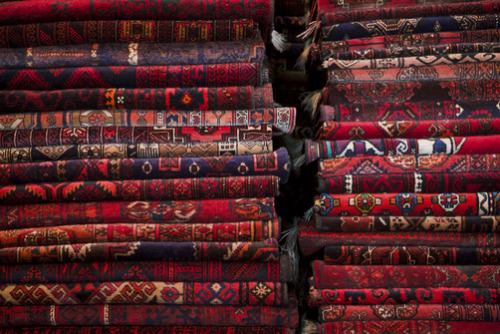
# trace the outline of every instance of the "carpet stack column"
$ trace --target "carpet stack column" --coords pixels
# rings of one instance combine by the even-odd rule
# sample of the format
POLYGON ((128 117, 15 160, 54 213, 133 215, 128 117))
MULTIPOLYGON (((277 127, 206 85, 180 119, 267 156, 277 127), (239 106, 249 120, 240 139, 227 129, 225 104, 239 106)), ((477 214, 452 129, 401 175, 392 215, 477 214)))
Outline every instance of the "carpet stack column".
POLYGON ((311 219, 301 221, 299 228, 299 245, 302 255, 312 260, 308 283, 307 304, 316 311, 309 314, 303 325, 303 333, 498 333, 500 326, 500 241, 499 237, 500 193, 500 111, 500 1, 428 1, 424 4, 411 0, 389 1, 343 1, 341 6, 325 0, 318 0, 321 40, 310 50, 310 66, 322 66, 329 76, 321 95, 313 95, 308 102, 314 106, 314 99, 322 100, 315 114, 317 123, 316 138, 305 143, 305 161, 317 163, 317 190, 311 219))
POLYGON ((0 330, 4 333, 34 332, 39 333, 293 333, 298 323, 297 300, 288 285, 294 274, 290 257, 280 251, 281 224, 273 203, 281 182, 286 184, 291 170, 286 148, 273 150, 273 136, 294 131, 295 108, 275 108, 269 76, 265 42, 270 42, 272 10, 270 1, 215 1, 49 0, 27 0, 0 3, 0 330))

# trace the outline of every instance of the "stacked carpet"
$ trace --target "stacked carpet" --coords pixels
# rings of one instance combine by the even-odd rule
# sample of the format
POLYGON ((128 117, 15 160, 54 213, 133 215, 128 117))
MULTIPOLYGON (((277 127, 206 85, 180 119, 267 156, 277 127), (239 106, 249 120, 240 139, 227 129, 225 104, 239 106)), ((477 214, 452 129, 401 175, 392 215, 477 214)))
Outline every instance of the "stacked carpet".
POLYGON ((271 40, 271 1, 138 1, 27 0, 0 3, 0 331, 8 333, 292 333, 298 324, 297 300, 288 284, 293 278, 292 259, 280 250, 281 225, 273 203, 281 182, 286 184, 290 172, 289 155, 284 148, 273 150, 273 136, 292 132, 295 121, 295 108, 275 108, 269 76, 265 42, 271 40))
POLYGON ((344 1, 337 3, 319 0, 318 42, 311 49, 309 60, 311 66, 322 66, 327 74, 327 82, 320 95, 311 95, 310 104, 320 99, 320 105, 315 110, 316 138, 305 143, 305 160, 317 164, 316 187, 312 218, 299 224, 299 244, 302 255, 311 259, 308 283, 307 304, 318 312, 309 312, 302 333, 498 333, 500 326, 500 228, 500 178, 498 104, 500 98, 499 25, 500 5, 499 1, 428 1, 424 4, 411 0, 387 1, 344 1))

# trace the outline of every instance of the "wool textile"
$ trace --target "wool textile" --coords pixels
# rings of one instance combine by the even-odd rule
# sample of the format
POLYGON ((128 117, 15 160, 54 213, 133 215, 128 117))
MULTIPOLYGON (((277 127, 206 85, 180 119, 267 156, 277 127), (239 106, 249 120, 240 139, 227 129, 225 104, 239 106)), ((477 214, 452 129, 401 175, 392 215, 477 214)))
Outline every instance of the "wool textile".
MULTIPOLYGON (((219 223, 189 224, 175 223, 171 224, 165 223, 161 224, 114 224, 121 225, 123 229, 127 229, 131 230, 142 227, 140 225, 148 226, 153 229, 166 229, 164 235, 170 239, 166 241, 208 241, 212 242, 231 241, 259 241, 272 238, 278 238, 280 234, 280 224, 279 219, 262 221, 232 222, 219 223)), ((70 244, 69 247, 73 248, 74 255, 70 253, 69 249, 65 251, 64 247, 59 248, 53 248, 50 252, 59 253, 60 259, 68 254, 71 255, 70 258, 74 258, 76 253, 80 251, 82 256, 87 257, 82 251, 89 251, 89 257, 93 247, 101 247, 97 244, 90 244, 84 245, 70 244)), ((22 250, 16 250, 20 254, 24 253, 35 252, 35 250, 27 248, 22 250)), ((39 228, 32 228, 31 231, 42 230, 43 226, 39 228)), ((38 251, 49 254, 47 250, 38 249, 38 251)), ((67 227, 76 225, 62 225, 67 227)), ((56 227, 50 231, 57 231, 56 227)), ((119 246, 117 243, 111 246, 119 246)), ((5 230, 0 232, 2 234, 5 230)))
POLYGON ((432 173, 406 173, 396 174, 364 175, 350 175, 322 177, 317 178, 318 185, 317 192, 340 193, 346 194, 368 192, 377 193, 381 192, 402 193, 408 192, 419 193, 435 193, 440 192, 445 193, 493 191, 498 189, 500 185, 500 175, 498 171, 491 172, 442 173, 444 172, 432 173))
POLYGON ((0 332, 75 333, 190 333, 209 334, 292 333, 298 324, 298 301, 289 285, 293 280, 296 267, 292 250, 282 247, 282 219, 276 214, 274 197, 280 196, 280 183, 287 183, 292 167, 286 148, 272 145, 277 136, 294 132, 296 108, 280 106, 274 101, 267 46, 271 43, 279 47, 282 37, 273 30, 273 0, 211 0, 207 2, 159 0, 20 0, 0 2, 0 332))
POLYGON ((258 85, 269 82, 267 71, 267 66, 257 63, 230 63, 226 64, 180 65, 158 66, 110 66, 67 68, 62 69, 58 68, 15 70, 5 70, 0 73, 0 89, 47 90, 85 88, 110 88, 118 86, 125 88, 194 87, 241 86, 250 85, 258 85))
POLYGON ((39 112, 90 109, 149 109, 172 110, 230 110, 268 108, 273 107, 272 94, 272 88, 269 83, 259 87, 249 86, 214 87, 182 88, 106 88, 54 90, 50 91, 30 90, 14 90, 0 91, 0 113, 23 112, 39 112))
POLYGON ((313 219, 315 223, 315 228, 320 232, 362 232, 419 231, 449 232, 478 233, 476 232, 491 233, 496 233, 500 232, 500 216, 342 216, 334 217, 320 216, 316 215, 313 219))
POLYGON ((320 260, 312 262, 313 275, 310 279, 311 286, 320 289, 326 289, 349 288, 353 289, 378 288, 403 288, 428 287, 445 287, 450 288, 454 287, 469 288, 496 288, 500 287, 500 277, 496 276, 489 276, 482 274, 489 272, 500 272, 500 268, 496 266, 487 267, 475 266, 408 266, 403 267, 385 266, 350 266, 330 265, 320 260))
POLYGON ((475 81, 488 80, 499 80, 499 74, 500 64, 496 62, 480 62, 476 63, 455 64, 451 65, 445 64, 433 64, 432 68, 410 65, 408 66, 404 65, 397 68, 380 68, 375 78, 371 75, 369 70, 353 68, 345 69, 329 69, 328 76, 328 84, 348 83, 383 82, 394 82, 400 81, 407 82, 442 81, 446 81, 450 80, 454 81, 465 80, 475 81))
POLYGON ((358 175, 387 174, 395 174, 415 172, 427 173, 464 173, 477 171, 488 172, 496 172, 500 171, 500 157, 495 154, 468 154, 462 155, 458 154, 450 155, 444 155, 433 154, 429 155, 408 155, 394 156, 356 157, 328 159, 319 161, 318 166, 318 175, 325 177, 329 177, 337 175, 358 175))
MULTIPOLYGON (((115 224, 108 226, 104 224, 84 225, 86 229, 97 231, 109 229, 111 234, 120 231, 123 239, 125 235, 141 234, 147 243, 156 239, 162 239, 166 241, 176 241, 180 242, 195 241, 222 242, 227 241, 261 241, 267 239, 279 237, 280 228, 279 219, 267 221, 257 221, 230 223, 196 224, 115 224), (160 236, 153 234, 148 237, 146 233, 155 233, 160 232, 160 236)), ((140 247, 141 242, 132 243, 128 242, 107 242, 103 245, 90 243, 82 244, 75 243, 63 245, 59 247, 32 247, 26 246, 16 249, 2 248, 0 251, 2 259, 9 259, 11 254, 18 254, 20 258, 26 258, 37 253, 40 258, 43 254, 61 259, 66 257, 73 259, 77 257, 90 258, 100 251, 105 259, 105 249, 124 247, 140 247)), ((21 229, 13 231, 11 236, 8 231, 0 231, 0 234, 9 234, 6 238, 4 246, 9 242, 13 242, 13 237, 28 233, 32 236, 41 236, 45 234, 49 236, 63 236, 65 230, 78 229, 75 225, 64 225, 57 228, 32 228, 28 231, 21 229)), ((104 236, 93 236, 86 231, 72 237, 81 240, 86 238, 87 243, 93 240, 103 241, 104 236)), ((32 239, 26 242, 35 244, 57 242, 57 240, 44 241, 32 239)), ((106 238, 113 238, 112 234, 106 238)))
MULTIPOLYGON (((130 251, 130 256, 121 254, 114 250, 126 250, 127 243, 93 245, 98 247, 89 247, 89 254, 85 253, 85 248, 80 248, 81 253, 73 252, 61 257, 56 253, 51 253, 51 249, 61 249, 57 246, 45 247, 39 247, 41 256, 34 251, 32 257, 29 253, 25 258, 12 253, 14 260, 1 268, 7 271, 2 277, 2 282, 15 284, 24 283, 62 283, 120 281, 167 281, 200 282, 233 282, 256 281, 290 282, 292 278, 290 258, 282 255, 278 261, 229 262, 225 261, 175 261, 162 258, 161 252, 163 243, 158 243, 158 247, 154 247, 156 243, 134 242, 127 245, 139 247, 130 251), (33 265, 37 263, 45 263, 43 267, 55 271, 56 275, 35 277, 29 273, 39 271, 40 266, 33 265), (6 273, 15 271, 24 272, 26 277, 16 278, 6 273), (18 260, 19 264, 11 265, 18 260)), ((79 245, 74 245, 77 250, 79 245)))
MULTIPOLYGON (((198 326, 233 326, 237 328, 245 328, 245 326, 262 326, 293 327, 298 320, 297 299, 292 299, 289 305, 283 307, 269 306, 209 306, 201 307, 197 306, 165 305, 108 305, 104 304, 98 305, 59 305, 25 306, 0 306, 0 319, 4 319, 3 326, 72 326, 119 326, 128 325, 131 320, 132 325, 163 326, 193 326, 193 330, 198 326), (129 320, 131 314, 137 314, 129 320)), ((220 331, 219 333, 229 333, 220 331)))
POLYGON ((498 300, 499 289, 473 288, 403 288, 381 289, 321 289, 310 288, 308 298, 308 306, 335 305, 352 305, 395 304, 412 303, 425 304, 499 304, 499 298, 498 300))
MULTIPOLYGON (((129 256, 114 256, 121 261, 95 262, 79 262, 47 263, 42 266, 35 264, 10 264, 2 265, 2 282, 9 283, 53 283, 127 281, 194 281, 203 282, 205 277, 231 277, 235 276, 250 277, 257 274, 261 275, 269 269, 268 276, 282 277, 282 281, 290 281, 290 277, 280 276, 280 271, 271 271, 271 268, 276 267, 278 255, 278 244, 273 238, 269 242, 253 243, 225 243, 229 247, 233 246, 237 249, 229 255, 234 258, 229 257, 212 260, 208 258, 198 260, 194 258, 203 256, 190 256, 186 254, 185 259, 180 258, 173 260, 162 254, 158 254, 153 243, 149 243, 149 247, 132 249, 129 256), (208 261, 216 264, 223 259, 228 265, 222 266, 205 266, 203 261, 208 261), (189 265, 198 263, 195 270, 189 270, 189 265), (272 262, 268 269, 261 263, 272 262), (250 271, 242 275, 238 271, 246 269, 250 271), (231 268, 233 270, 225 273, 221 270, 231 268), (263 244, 268 249, 258 250, 263 244), (254 251, 254 262, 250 259, 254 251), (210 274, 213 267, 214 275, 210 274), (236 263, 230 267, 229 263, 236 263), (243 248, 250 245, 249 249, 243 248), (241 255, 240 260, 236 257, 241 255), (245 256, 248 261, 243 260, 245 256), (34 271, 38 275, 33 275, 34 271)), ((195 243, 180 243, 183 247, 176 248, 180 252, 185 251, 195 243)), ((163 248, 160 243, 159 249, 163 250, 176 243, 166 243, 163 248)), ((138 243, 139 247, 145 243, 138 243)), ((243 281, 241 277, 236 281, 243 281)), ((225 247, 219 247, 220 251, 225 247)), ((109 249, 114 252, 117 249, 109 249)), ((285 272, 289 272, 285 266, 285 272)), ((125 246, 120 248, 126 250, 125 246)))
POLYGON ((0 47, 7 48, 36 47, 41 46, 72 45, 78 49, 78 44, 131 43, 177 43, 200 42, 215 42, 249 40, 257 39, 260 34, 257 22, 247 19, 221 19, 218 20, 104 20, 61 21, 41 23, 32 23, 0 26, 0 47))
MULTIPOLYGON (((287 183, 288 171, 290 170, 288 154, 285 148, 280 148, 272 153, 266 154, 239 156, 232 156, 228 155, 192 158, 187 157, 147 159, 95 159, 61 160, 49 162, 10 164, 0 164, 0 169, 3 175, 0 184, 5 185, 14 184, 53 182, 74 181, 121 180, 137 179, 141 180, 183 178, 189 179, 195 177, 202 178, 220 176, 275 176, 280 178, 283 183, 287 183)), ((240 137, 245 137, 248 133, 237 133, 240 137)), ((192 180, 186 180, 190 182, 199 182, 192 180)), ((222 132, 220 136, 226 136, 222 132)), ((186 141, 190 140, 188 135, 186 141)))
POLYGON ((13 333, 36 334, 110 334, 118 333, 141 334, 224 334, 228 333, 237 334, 252 334, 256 332, 267 334, 294 334, 295 328, 263 326, 250 327, 230 326, 223 327, 219 326, 132 326, 127 326, 62 326, 48 327, 44 326, 28 327, 24 327, 8 328, 3 331, 7 334, 13 333))
MULTIPOLYGON (((414 45, 398 47, 393 45, 386 48, 376 43, 373 45, 373 49, 360 46, 357 50, 343 51, 341 47, 338 51, 334 45, 324 45, 322 51, 311 47, 311 52, 314 57, 311 62, 318 63, 323 59, 323 66, 327 66, 331 63, 333 66, 346 67, 338 63, 361 61, 361 64, 366 64, 365 60, 369 60, 371 66, 375 66, 384 68, 391 65, 383 65, 383 61, 388 61, 389 64, 393 63, 399 64, 408 62, 404 58, 422 57, 426 57, 447 63, 476 62, 480 59, 487 61, 496 61, 499 50, 498 43, 482 43, 474 41, 474 42, 459 44, 449 44, 444 46, 438 45, 414 45), (490 52, 494 54, 486 57, 480 55, 490 52), (456 56, 458 60, 450 60, 456 56), (446 50, 441 50, 443 46, 446 50)), ((418 61, 414 66, 419 66, 423 63, 418 61)))
MULTIPOLYGON (((406 8, 422 4, 420 0, 391 0, 387 1, 383 0, 382 1, 374 0, 346 0, 343 2, 332 2, 325 0, 321 0, 318 4, 322 13, 338 12, 342 14, 351 10, 363 10, 363 12, 380 7, 390 10, 403 10, 406 8)), ((446 0, 430 0, 425 3, 430 6, 440 6, 444 7, 454 3, 461 4, 466 4, 475 0, 460 0, 456 1, 446 0)))
POLYGON ((483 30, 440 32, 441 31, 427 33, 394 35, 385 35, 379 36, 328 42, 323 40, 320 46, 311 47, 311 61, 318 62, 319 60, 323 61, 337 58, 344 60, 359 59, 363 58, 368 59, 431 55, 440 54, 442 49, 443 54, 475 52, 483 52, 488 50, 500 41, 500 32, 496 29, 487 29, 483 30))
POLYGON ((394 121, 358 122, 325 122, 317 129, 316 136, 316 140, 345 140, 391 138, 407 138, 420 139, 433 138, 481 136, 496 135, 500 130, 500 119, 491 119, 484 115, 483 118, 450 120, 444 123, 439 120, 420 120, 416 121, 408 120, 394 121))
POLYGON ((495 154, 500 153, 500 148, 493 144, 500 141, 500 135, 484 136, 456 137, 425 139, 401 138, 380 138, 368 140, 349 140, 327 141, 318 141, 306 140, 305 145, 305 155, 306 161, 310 162, 320 159, 329 159, 339 157, 370 156, 391 156, 408 155, 412 154, 421 156, 433 154, 455 155, 456 154, 495 154))
POLYGON ((400 18, 379 19, 363 21, 355 21, 324 26, 323 29, 323 39, 329 41, 335 41, 354 38, 372 37, 384 35, 396 35, 434 32, 436 25, 440 27, 439 31, 466 31, 475 30, 500 29, 499 14, 468 15, 453 15, 447 16, 400 18))
MULTIPOLYGON (((172 241, 180 242, 199 241, 195 239, 201 239, 201 241, 210 241, 225 242, 229 239, 233 240, 237 238, 229 238, 218 240, 213 240, 209 238, 195 237, 189 238, 173 237, 168 242, 160 242, 152 240, 144 241, 118 242, 87 243, 81 244, 76 243, 44 246, 28 246, 0 248, 0 263, 45 263, 83 261, 83 262, 98 261, 115 261, 149 259, 155 259, 159 261, 169 258, 169 250, 163 250, 172 246, 172 241), (151 255, 153 251, 160 252, 161 254, 151 255)), ((249 240, 252 241, 262 241, 260 240, 249 240)))
POLYGON ((16 113, 0 115, 0 129, 5 130, 15 130, 55 128, 80 128, 113 126, 118 127, 128 126, 133 127, 151 127, 162 128, 185 127, 206 127, 272 125, 276 132, 290 133, 294 127, 296 108, 266 108, 246 110, 188 111, 148 110, 76 110, 40 113, 16 113))
MULTIPOLYGON (((359 59, 347 60, 331 58, 323 63, 323 67, 333 70, 360 69, 381 69, 415 67, 423 67, 431 65, 448 65, 465 64, 495 63, 499 61, 500 55, 496 51, 500 48, 500 44, 488 44, 488 49, 491 53, 482 53, 477 50, 473 54, 469 48, 466 53, 458 52, 452 52, 449 49, 447 53, 434 55, 420 56, 413 56, 394 58, 385 58, 379 57, 372 59, 359 59)), ((466 44, 465 46, 479 49, 481 44, 466 44)))
POLYGON ((500 114, 497 107, 498 101, 470 101, 437 100, 425 102, 380 103, 340 104, 333 106, 321 105, 319 113, 319 120, 322 122, 367 122, 426 121, 439 119, 450 120, 459 120, 488 118, 495 119, 499 118, 500 114))
MULTIPOLYGON (((498 79, 486 80, 467 80, 463 81, 441 80, 434 80, 411 81, 403 80, 399 81, 373 82, 347 82, 331 84, 324 91, 324 102, 329 104, 352 103, 417 102, 423 102, 437 100, 445 100, 450 99, 462 102, 468 102, 500 100, 500 87, 498 79)), ((422 73, 426 70, 416 67, 415 70, 410 70, 410 73, 414 71, 425 78, 428 74, 432 77, 432 73, 422 73)), ((407 74, 411 76, 414 74, 407 74)))
POLYGON ((498 330, 498 322, 464 321, 447 321, 425 320, 411 320, 409 321, 348 321, 321 323, 316 323, 308 322, 308 328, 309 332, 304 333, 333 334, 339 334, 348 332, 355 334, 374 334, 388 332, 396 334, 408 333, 417 334, 465 334, 477 332, 484 333, 496 333, 498 330))
MULTIPOLYGON (((0 49, 0 55, 6 58, 0 59, 0 66, 4 69, 9 69, 13 70, 27 68, 40 70, 41 69, 58 69, 57 76, 64 75, 64 71, 74 71, 78 69, 84 73, 93 69, 98 73, 101 67, 116 67, 112 72, 122 72, 130 67, 133 70, 140 74, 139 68, 144 67, 144 69, 157 67, 164 66, 182 65, 186 66, 203 65, 213 65, 232 64, 236 67, 240 64, 261 64, 266 62, 265 49, 264 43, 258 39, 246 41, 237 41, 192 43, 121 43, 69 45, 43 47, 6 49, 0 49)), ((22 78, 26 76, 19 72, 18 77, 22 78)), ((111 73, 103 73, 108 79, 111 73)), ((54 78, 47 80, 55 84, 54 78)), ((10 77, 5 75, 4 79, 10 77)))
MULTIPOLYGON (((234 241, 232 240, 227 241, 211 240, 211 238, 196 237, 179 237, 178 225, 160 224, 97 224, 89 225, 65 225, 57 227, 21 229, 4 231, 0 231, 2 239, 0 247, 5 255, 9 252, 5 248, 22 246, 20 247, 33 246, 56 245, 70 244, 76 250, 82 247, 86 247, 89 251, 94 246, 100 247, 92 243, 116 243, 126 244, 125 242, 135 241, 154 242, 154 241, 165 242, 173 241, 180 242, 186 242, 193 241, 193 248, 201 247, 204 245, 210 245, 212 241, 221 242, 220 246, 234 241), (75 244, 90 243, 90 245, 77 245, 75 244), (172 231, 177 233, 171 236, 172 231)), ((248 246, 251 242, 241 241, 243 246, 248 246)), ((212 245, 207 248, 216 248, 212 245)), ((163 253, 166 257, 168 252, 163 253)), ((56 248, 50 251, 55 252, 56 248)), ((61 251, 66 250, 61 247, 61 251)), ((164 247, 168 246, 167 242, 164 247)), ((179 243, 179 247, 183 246, 179 243)))
POLYGON ((500 213, 499 192, 478 192, 476 193, 424 193, 420 194, 410 193, 385 193, 375 194, 367 193, 345 194, 331 194, 324 193, 315 197, 314 210, 321 215, 325 216, 348 215, 403 215, 426 216, 432 215, 445 216, 482 216, 496 215, 500 213))
POLYGON ((237 137, 233 142, 226 142, 170 143, 150 143, 128 144, 121 143, 115 144, 87 144, 65 145, 43 146, 31 146, 15 148, 0 148, 0 161, 3 163, 20 163, 40 161, 70 160, 83 159, 137 158, 183 157, 203 157, 227 155, 249 155, 265 153, 269 153, 273 151, 273 147, 272 140, 260 140, 240 142, 237 137))
POLYGON ((210 282, 201 283, 191 282, 135 282, 124 281, 120 282, 106 282, 62 284, 0 284, 0 297, 4 305, 73 305, 86 304, 90 305, 107 304, 155 304, 188 305, 257 305, 281 306, 287 303, 288 295, 286 285, 278 282, 218 282, 214 283, 210 282))
POLYGON ((103 181, 84 181, 12 185, 0 187, 0 200, 5 204, 26 204, 68 202, 90 202, 98 200, 107 201, 146 201, 169 200, 197 200, 211 199, 260 197, 275 196, 279 193, 279 182, 276 176, 267 175, 262 176, 207 178, 167 179, 137 180, 103 181))
POLYGON ((425 320, 431 318, 437 321, 468 321, 495 322, 499 321, 500 311, 499 304, 420 304, 412 303, 414 304, 356 305, 325 305, 320 307, 318 319, 323 322, 350 321, 349 317, 353 317, 353 312, 365 312, 363 320, 370 321, 400 321, 425 320))
POLYGON ((383 246, 373 245, 352 246, 340 245, 342 246, 329 245, 324 248, 324 257, 325 261, 331 264, 348 265, 451 265, 484 265, 487 269, 489 265, 499 265, 500 248, 486 247, 466 247, 462 246, 456 247, 449 246, 445 244, 446 239, 436 242, 437 246, 394 246, 396 245, 383 246))
POLYGON ((206 200, 166 201, 125 201, 103 202, 79 202, 21 205, 0 206, 0 226, 1 230, 8 229, 49 226, 103 223, 196 223, 232 222, 254 220, 268 220, 277 218, 274 206, 274 198, 270 198, 210 199, 206 200))
POLYGON ((444 243, 448 246, 457 248, 482 247, 495 249, 499 247, 500 241, 496 234, 478 233, 471 234, 465 233, 442 232, 438 233, 430 232, 379 232, 357 233, 321 233, 304 231, 300 231, 298 237, 301 244, 301 250, 304 255, 311 255, 320 250, 326 246, 339 246, 343 245, 364 246, 387 246, 387 244, 398 246, 412 246, 416 247, 420 246, 439 247, 444 243))
MULTIPOLYGON (((158 256, 162 259, 185 261, 199 261, 203 260, 214 261, 274 261, 279 258, 279 251, 277 239, 267 239, 263 241, 249 242, 165 242, 162 248, 164 252, 158 256)), ((140 247, 136 248, 134 244, 128 243, 134 253, 130 252, 132 256, 137 256, 142 253, 140 247)), ((56 233, 55 236, 42 243, 53 243, 58 236, 56 233)), ((71 241, 62 239, 59 243, 70 243, 71 241)), ((153 247, 146 247, 145 251, 151 251, 153 247)), ((60 238, 65 238, 63 233, 60 238)), ((48 273, 50 277, 54 273, 48 273)), ((22 236, 19 241, 23 242, 22 236)), ((39 270, 45 270, 43 267, 39 270)), ((80 229, 76 228, 77 232, 80 229)))
POLYGON ((195 143, 224 142, 236 139, 240 141, 255 141, 270 140, 272 135, 270 127, 265 125, 246 127, 182 127, 157 129, 153 127, 100 127, 78 128, 56 128, 21 130, 8 130, 0 131, 0 147, 9 148, 13 147, 67 145, 123 143, 128 144, 151 143, 182 143, 191 142, 195 143))
POLYGON ((500 171, 497 159, 499 112, 498 77, 500 30, 500 5, 499 1, 399 0, 315 0, 308 26, 300 36, 311 39, 312 46, 304 52, 300 61, 318 82, 303 102, 314 123, 313 140, 306 139, 300 162, 315 163, 306 169, 316 174, 308 180, 314 195, 312 206, 297 223, 298 247, 303 256, 309 258, 311 270, 303 272, 302 279, 307 287, 305 300, 310 310, 302 322, 302 334, 345 333, 494 333, 499 329, 499 283, 500 245, 498 241, 498 196, 500 171))
POLYGON ((272 11, 269 1, 247 1, 243 0, 236 3, 225 0, 211 2, 206 4, 195 1, 185 1, 181 2, 148 0, 138 3, 125 0, 114 0, 110 2, 103 0, 66 0, 62 5, 55 0, 36 0, 32 1, 25 1, 2 4, 0 8, 0 24, 5 25, 28 23, 50 22, 56 20, 90 20, 94 19, 103 20, 123 19, 190 20, 202 20, 250 18, 258 22, 265 40, 270 36, 270 23, 272 11))
POLYGON ((322 23, 326 26, 341 23, 356 21, 361 21, 377 19, 406 18, 441 16, 447 16, 467 14, 481 15, 482 14, 495 13, 500 11, 500 3, 492 1, 456 2, 451 2, 437 1, 422 5, 416 1, 412 4, 396 6, 391 6, 392 1, 389 1, 382 6, 377 2, 377 8, 370 8, 364 4, 367 2, 362 2, 361 7, 353 6, 354 7, 347 6, 343 8, 335 8, 330 1, 320 0, 318 9, 321 14, 322 23))

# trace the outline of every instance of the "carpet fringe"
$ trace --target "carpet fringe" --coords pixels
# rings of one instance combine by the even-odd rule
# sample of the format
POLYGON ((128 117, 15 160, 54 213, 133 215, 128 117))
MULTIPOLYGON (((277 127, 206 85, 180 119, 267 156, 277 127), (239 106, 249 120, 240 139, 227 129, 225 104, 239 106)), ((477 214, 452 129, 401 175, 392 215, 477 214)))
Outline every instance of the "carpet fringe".
POLYGON ((297 38, 299 38, 303 40, 305 40, 311 37, 311 36, 315 36, 317 35, 317 31, 321 28, 321 21, 313 21, 308 24, 308 28, 303 32, 301 34, 297 35, 297 38))
POLYGON ((298 57, 294 66, 294 69, 299 70, 303 72, 305 71, 308 58, 312 44, 310 44, 310 45, 306 47, 299 57, 298 57))
POLYGON ((304 334, 316 334, 317 332, 317 328, 313 321, 305 320, 304 323, 301 333, 304 334))
POLYGON ((308 112, 310 114, 312 119, 315 119, 318 107, 321 101, 322 95, 322 90, 318 90, 316 91, 303 93, 300 97, 301 101, 302 99, 301 105, 303 106, 304 110, 308 112))
POLYGON ((306 220, 310 221, 313 215, 314 211, 313 212, 313 207, 312 207, 306 211, 303 216, 306 220))
POLYGON ((289 154, 291 162, 292 169, 296 171, 300 169, 305 163, 304 146, 305 142, 304 140, 295 138, 292 135, 288 134, 281 137, 284 142, 289 154))
POLYGON ((295 138, 291 135, 287 134, 282 136, 282 138, 285 143, 285 145, 292 159, 296 159, 302 155, 304 151, 304 140, 295 138))
POLYGON ((299 218, 294 218, 292 227, 284 231, 283 231, 282 235, 280 239, 280 244, 282 244, 282 253, 286 254, 291 258, 293 268, 292 269, 294 274, 293 277, 293 282, 294 286, 298 286, 299 261, 299 257, 297 241, 298 235, 298 224, 299 218))
POLYGON ((284 36, 276 31, 277 30, 273 30, 272 33, 271 37, 271 41, 275 49, 279 51, 280 52, 284 52, 286 48, 286 40, 284 36))
POLYGON ((310 11, 306 11, 308 12, 302 17, 302 21, 304 22, 308 22, 310 20, 311 16, 311 15, 310 11))
POLYGON ((293 161, 292 166, 293 169, 296 170, 301 169, 299 168, 306 164, 306 157, 303 153, 303 155, 301 155, 293 161))

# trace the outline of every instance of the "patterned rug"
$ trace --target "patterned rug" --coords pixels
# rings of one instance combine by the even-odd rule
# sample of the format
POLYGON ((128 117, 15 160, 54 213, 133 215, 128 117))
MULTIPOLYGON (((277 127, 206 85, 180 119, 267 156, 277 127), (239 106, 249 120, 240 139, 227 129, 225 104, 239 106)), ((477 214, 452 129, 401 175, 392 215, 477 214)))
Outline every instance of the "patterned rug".
POLYGON ((313 37, 313 44, 307 53, 306 65, 311 75, 316 71, 325 76, 323 87, 306 98, 305 103, 316 126, 314 138, 305 141, 303 158, 315 175, 310 182, 316 193, 311 208, 298 223, 298 242, 301 253, 306 258, 302 280, 307 287, 304 298, 307 305, 301 333, 413 333, 418 334, 496 332, 499 326, 500 246, 497 241, 499 208, 500 171, 497 160, 498 126, 499 77, 500 5, 498 1, 399 0, 391 1, 353 0, 337 1, 317 0, 313 5, 315 15, 303 35, 313 37))
POLYGON ((283 247, 282 222, 275 211, 275 197, 280 197, 280 185, 287 182, 292 168, 287 149, 274 146, 273 139, 295 131, 296 108, 280 106, 274 103, 267 48, 281 39, 273 27, 274 2, 267 0, 237 2, 224 0, 197 2, 114 0, 23 0, 1 2, 0 11, 0 333, 119 333, 226 334, 275 333, 292 334, 299 323, 298 300, 292 288, 296 267, 292 251, 283 247))

